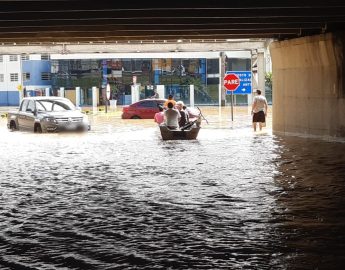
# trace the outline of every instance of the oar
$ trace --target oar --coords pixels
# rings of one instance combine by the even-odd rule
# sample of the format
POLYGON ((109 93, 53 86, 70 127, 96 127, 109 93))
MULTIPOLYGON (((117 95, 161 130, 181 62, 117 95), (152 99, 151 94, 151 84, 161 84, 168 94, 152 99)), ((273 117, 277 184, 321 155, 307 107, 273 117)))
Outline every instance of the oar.
POLYGON ((199 107, 197 107, 200 113, 200 116, 205 120, 207 124, 209 124, 207 120, 202 113, 199 107))

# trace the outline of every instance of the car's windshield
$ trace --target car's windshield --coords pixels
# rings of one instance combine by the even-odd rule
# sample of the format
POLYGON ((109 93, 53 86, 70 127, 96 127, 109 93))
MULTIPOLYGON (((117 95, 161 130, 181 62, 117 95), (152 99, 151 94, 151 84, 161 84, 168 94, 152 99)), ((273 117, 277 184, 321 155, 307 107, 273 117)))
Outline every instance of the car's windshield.
POLYGON ((67 100, 40 100, 36 102, 36 107, 38 111, 58 111, 75 110, 75 106, 73 104, 70 100, 66 99, 67 100))

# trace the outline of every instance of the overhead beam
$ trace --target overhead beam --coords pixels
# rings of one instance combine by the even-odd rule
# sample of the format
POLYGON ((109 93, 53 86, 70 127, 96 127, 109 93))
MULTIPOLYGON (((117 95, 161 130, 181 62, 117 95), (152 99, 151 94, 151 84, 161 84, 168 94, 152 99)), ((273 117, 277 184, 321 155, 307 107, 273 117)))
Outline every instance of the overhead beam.
POLYGON ((309 35, 320 34, 331 31, 341 31, 345 29, 345 3, 341 0, 330 0, 318 3, 313 0, 295 0, 283 1, 269 0, 261 2, 256 2, 249 0, 241 0, 227 1, 223 0, 211 1, 207 0, 191 1, 173 1, 165 2, 129 0, 123 1, 85 1, 77 0, 43 1, 1 1, 0 20, 0 42, 14 42, 18 43, 38 41, 43 42, 96 41, 155 40, 197 39, 261 38, 287 39, 309 35))
POLYGON ((181 43, 163 43, 165 42, 147 44, 143 43, 127 43, 123 44, 109 43, 76 44, 64 43, 54 44, 36 45, 28 43, 24 45, 6 45, 0 46, 0 54, 32 54, 37 53, 60 54, 87 53, 138 53, 169 52, 195 52, 202 51, 204 52, 244 50, 254 50, 267 47, 267 40, 255 41, 237 40, 239 41, 219 42, 203 42, 181 43))

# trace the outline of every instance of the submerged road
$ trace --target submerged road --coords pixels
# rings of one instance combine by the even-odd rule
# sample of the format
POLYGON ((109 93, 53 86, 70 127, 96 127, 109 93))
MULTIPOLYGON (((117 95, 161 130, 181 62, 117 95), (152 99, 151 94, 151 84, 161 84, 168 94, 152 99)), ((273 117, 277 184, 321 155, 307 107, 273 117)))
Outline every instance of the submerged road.
POLYGON ((229 108, 206 108, 202 111, 211 124, 203 123, 197 141, 162 141, 153 120, 120 120, 119 112, 90 116, 93 130, 85 134, 36 134, 24 132, 8 132, 4 118, 0 120, 0 269, 231 269, 342 269, 345 262, 345 143, 306 138, 272 135, 270 121, 263 132, 254 133, 251 127, 249 107, 235 108, 234 123, 230 121, 229 108))

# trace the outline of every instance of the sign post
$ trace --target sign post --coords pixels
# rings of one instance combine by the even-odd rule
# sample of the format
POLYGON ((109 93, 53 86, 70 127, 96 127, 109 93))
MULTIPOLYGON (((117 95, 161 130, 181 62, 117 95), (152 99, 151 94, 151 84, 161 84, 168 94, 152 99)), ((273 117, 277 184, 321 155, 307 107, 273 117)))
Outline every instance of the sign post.
POLYGON ((111 91, 110 88, 110 84, 108 83, 106 87, 106 101, 105 110, 107 114, 107 108, 108 100, 110 99, 110 95, 111 91))
POLYGON ((232 92, 236 90, 239 87, 240 83, 240 79, 237 75, 233 73, 228 73, 230 74, 226 74, 224 78, 224 85, 226 89, 232 92))
POLYGON ((23 85, 19 84, 17 87, 17 88, 19 92, 20 102, 24 96, 25 98, 25 91, 23 91, 23 85))
MULTIPOLYGON (((239 85, 235 84, 233 84, 229 85, 229 88, 232 88, 226 91, 226 94, 232 94, 229 92, 233 92, 234 95, 240 94, 241 95, 248 95, 252 93, 252 78, 251 71, 228 71, 225 76, 230 75, 235 75, 238 79, 239 85), (231 90, 234 89, 235 87, 235 90, 231 90)), ((233 77, 231 76, 231 78, 235 78, 233 77)))
POLYGON ((232 122, 233 120, 233 98, 235 94, 247 95, 252 93, 251 71, 229 71, 225 73, 224 81, 224 85, 227 90, 226 89, 226 94, 231 95, 231 106, 232 122))
POLYGON ((224 85, 227 90, 231 91, 231 119, 233 122, 233 91, 234 91, 238 88, 240 84, 240 80, 238 76, 237 75, 233 73, 228 73, 230 74, 225 75, 224 80, 224 85))

